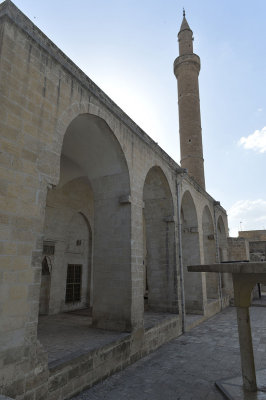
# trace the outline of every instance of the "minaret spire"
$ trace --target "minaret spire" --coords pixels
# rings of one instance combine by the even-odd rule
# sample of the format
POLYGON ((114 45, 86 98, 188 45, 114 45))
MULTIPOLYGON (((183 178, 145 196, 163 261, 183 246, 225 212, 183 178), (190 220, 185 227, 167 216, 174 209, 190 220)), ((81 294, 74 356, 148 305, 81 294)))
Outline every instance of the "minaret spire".
POLYGON ((174 63, 174 73, 178 81, 178 95, 179 117, 180 146, 181 154, 181 168, 188 168, 188 173, 193 176, 199 185, 205 189, 204 165, 201 126, 200 105, 199 94, 198 77, 200 69, 200 59, 197 55, 193 53, 193 33, 189 26, 185 16, 185 11, 183 8, 183 20, 178 34, 179 48, 179 55, 174 63))

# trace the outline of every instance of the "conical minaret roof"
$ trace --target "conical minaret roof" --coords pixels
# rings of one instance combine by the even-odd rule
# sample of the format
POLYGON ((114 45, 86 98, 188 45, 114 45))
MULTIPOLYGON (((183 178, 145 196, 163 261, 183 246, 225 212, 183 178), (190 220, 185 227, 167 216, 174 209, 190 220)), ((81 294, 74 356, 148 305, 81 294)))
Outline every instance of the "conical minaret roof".
POLYGON ((180 32, 184 30, 188 30, 192 31, 191 30, 185 16, 185 11, 183 8, 183 18, 182 23, 180 29, 179 33, 180 32))
POLYGON ((180 29, 180 32, 184 30, 191 30, 185 16, 184 15, 180 29))

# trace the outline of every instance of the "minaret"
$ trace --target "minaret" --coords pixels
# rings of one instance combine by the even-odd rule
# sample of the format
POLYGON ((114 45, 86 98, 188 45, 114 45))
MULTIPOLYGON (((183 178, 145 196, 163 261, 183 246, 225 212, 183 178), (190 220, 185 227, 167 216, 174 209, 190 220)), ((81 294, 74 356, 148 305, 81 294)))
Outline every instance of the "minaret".
POLYGON ((193 33, 189 26, 185 16, 185 11, 183 11, 183 19, 180 30, 178 34, 179 48, 179 54, 174 63, 174 73, 178 81, 178 95, 179 117, 180 140, 181 160, 181 167, 187 169, 189 174, 192 175, 200 186, 205 189, 204 166, 201 126, 200 105, 199 94, 198 77, 200 69, 200 59, 197 55, 193 53, 193 33))

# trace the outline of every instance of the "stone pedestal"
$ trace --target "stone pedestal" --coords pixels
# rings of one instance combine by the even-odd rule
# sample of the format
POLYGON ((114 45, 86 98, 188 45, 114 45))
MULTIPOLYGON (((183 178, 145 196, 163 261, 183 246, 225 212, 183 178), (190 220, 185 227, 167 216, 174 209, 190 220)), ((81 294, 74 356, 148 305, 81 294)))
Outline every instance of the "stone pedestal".
POLYGON ((249 308, 251 304, 251 295, 253 287, 258 283, 266 283, 266 262, 251 263, 243 262, 237 262, 235 263, 217 264, 193 266, 188 267, 189 272, 210 272, 231 273, 232 275, 234 290, 234 299, 237 310, 237 318, 239 339, 242 371, 242 381, 240 377, 234 378, 222 381, 215 382, 218 387, 228 399, 239 400, 266 400, 266 371, 258 373, 259 385, 257 385, 257 380, 254 360, 252 339, 249 312, 249 308))
POLYGON ((266 400, 266 389, 265 385, 266 369, 261 370, 257 371, 257 389, 255 392, 251 392, 244 389, 241 375, 237 377, 224 380, 220 380, 215 383, 217 387, 223 394, 227 399, 232 400, 266 400))

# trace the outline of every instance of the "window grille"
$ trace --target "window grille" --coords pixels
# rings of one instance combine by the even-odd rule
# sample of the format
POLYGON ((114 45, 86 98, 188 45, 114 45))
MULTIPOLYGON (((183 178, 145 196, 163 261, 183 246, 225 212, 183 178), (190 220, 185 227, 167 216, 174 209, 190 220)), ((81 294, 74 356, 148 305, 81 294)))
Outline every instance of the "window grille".
POLYGON ((68 303, 80 302, 81 298, 81 287, 82 269, 82 265, 72 264, 68 264, 67 275, 66 287, 66 291, 65 302, 68 303))

